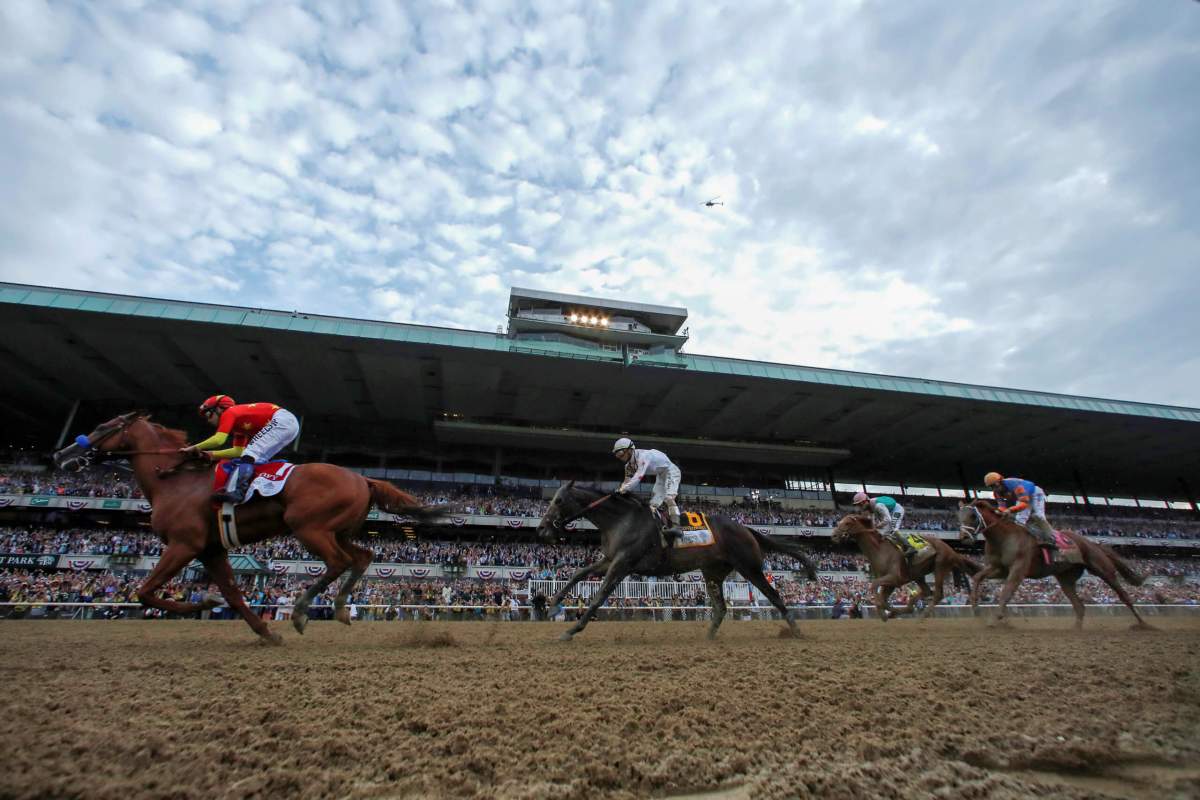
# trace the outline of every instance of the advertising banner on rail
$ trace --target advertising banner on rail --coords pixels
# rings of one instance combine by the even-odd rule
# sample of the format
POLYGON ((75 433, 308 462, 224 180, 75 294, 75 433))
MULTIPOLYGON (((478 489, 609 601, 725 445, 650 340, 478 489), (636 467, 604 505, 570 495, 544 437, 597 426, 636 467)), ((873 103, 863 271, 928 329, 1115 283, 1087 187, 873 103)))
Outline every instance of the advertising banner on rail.
POLYGON ((58 563, 58 556, 50 554, 22 554, 0 553, 0 569, 17 568, 43 570, 55 570, 58 563))

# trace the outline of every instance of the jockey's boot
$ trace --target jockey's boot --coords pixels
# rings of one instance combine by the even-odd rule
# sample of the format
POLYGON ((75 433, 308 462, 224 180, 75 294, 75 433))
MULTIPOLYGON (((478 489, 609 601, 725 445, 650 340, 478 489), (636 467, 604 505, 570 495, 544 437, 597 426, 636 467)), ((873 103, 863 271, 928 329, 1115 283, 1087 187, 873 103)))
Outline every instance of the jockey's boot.
POLYGON ((1045 547, 1050 550, 1059 550, 1057 542, 1052 529, 1048 529, 1048 526, 1043 526, 1036 521, 1032 521, 1027 527, 1041 546, 1045 547))
POLYGON ((678 537, 680 533, 679 528, 674 525, 662 529, 662 535, 665 548, 669 550, 674 546, 674 542, 678 537))
POLYGON ((230 472, 230 477, 224 491, 217 494, 216 498, 222 501, 237 504, 244 501, 254 476, 254 465, 252 461, 242 460, 234 465, 230 472))

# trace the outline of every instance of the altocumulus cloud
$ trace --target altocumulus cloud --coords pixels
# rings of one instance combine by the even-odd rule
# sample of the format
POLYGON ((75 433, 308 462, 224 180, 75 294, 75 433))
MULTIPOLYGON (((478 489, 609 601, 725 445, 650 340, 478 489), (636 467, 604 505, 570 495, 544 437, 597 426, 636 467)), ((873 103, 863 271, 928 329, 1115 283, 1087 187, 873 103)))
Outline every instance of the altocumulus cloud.
POLYGON ((691 351, 1195 405, 1200 394, 1198 235, 1185 210, 1199 208, 1200 5, 1183 1, 1032 4, 856 3, 435 3, 290 4, 117 2, 86 5, 8 0, 0 5, 0 276, 8 280, 489 329, 502 322, 507 286, 520 285, 686 306, 693 312, 691 351), (700 205, 718 194, 724 207, 700 205))

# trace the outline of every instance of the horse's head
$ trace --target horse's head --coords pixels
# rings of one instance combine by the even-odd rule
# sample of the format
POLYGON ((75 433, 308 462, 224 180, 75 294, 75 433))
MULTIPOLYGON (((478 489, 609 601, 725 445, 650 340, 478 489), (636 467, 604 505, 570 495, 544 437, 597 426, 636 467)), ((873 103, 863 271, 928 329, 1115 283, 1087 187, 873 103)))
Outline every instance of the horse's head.
POLYGON ((119 416, 100 425, 89 434, 77 436, 73 442, 52 455, 57 468, 75 471, 79 471, 90 465, 93 461, 107 453, 121 450, 130 449, 129 429, 136 423, 149 417, 145 411, 134 411, 119 416))
POLYGON ((994 517, 995 507, 991 502, 984 499, 977 499, 969 502, 960 502, 958 512, 960 540, 974 541, 996 520, 988 518, 994 517))
POLYGON ((575 498, 573 490, 574 484, 573 480, 563 485, 557 490, 539 524, 537 531, 539 538, 544 541, 551 541, 564 531, 564 522, 581 510, 582 504, 575 498))
POLYGON ((859 534, 866 530, 872 530, 873 522, 869 516, 858 514, 848 514, 841 519, 835 528, 831 538, 834 543, 843 544, 856 539, 859 534))

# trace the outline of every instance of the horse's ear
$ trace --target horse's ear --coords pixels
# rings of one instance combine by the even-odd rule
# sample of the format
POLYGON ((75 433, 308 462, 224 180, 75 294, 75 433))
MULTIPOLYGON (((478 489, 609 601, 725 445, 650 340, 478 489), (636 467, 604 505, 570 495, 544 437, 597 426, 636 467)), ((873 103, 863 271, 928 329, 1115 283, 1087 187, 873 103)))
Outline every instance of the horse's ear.
POLYGON ((573 487, 575 483, 574 479, 570 480, 564 487, 566 490, 570 490, 573 487))

